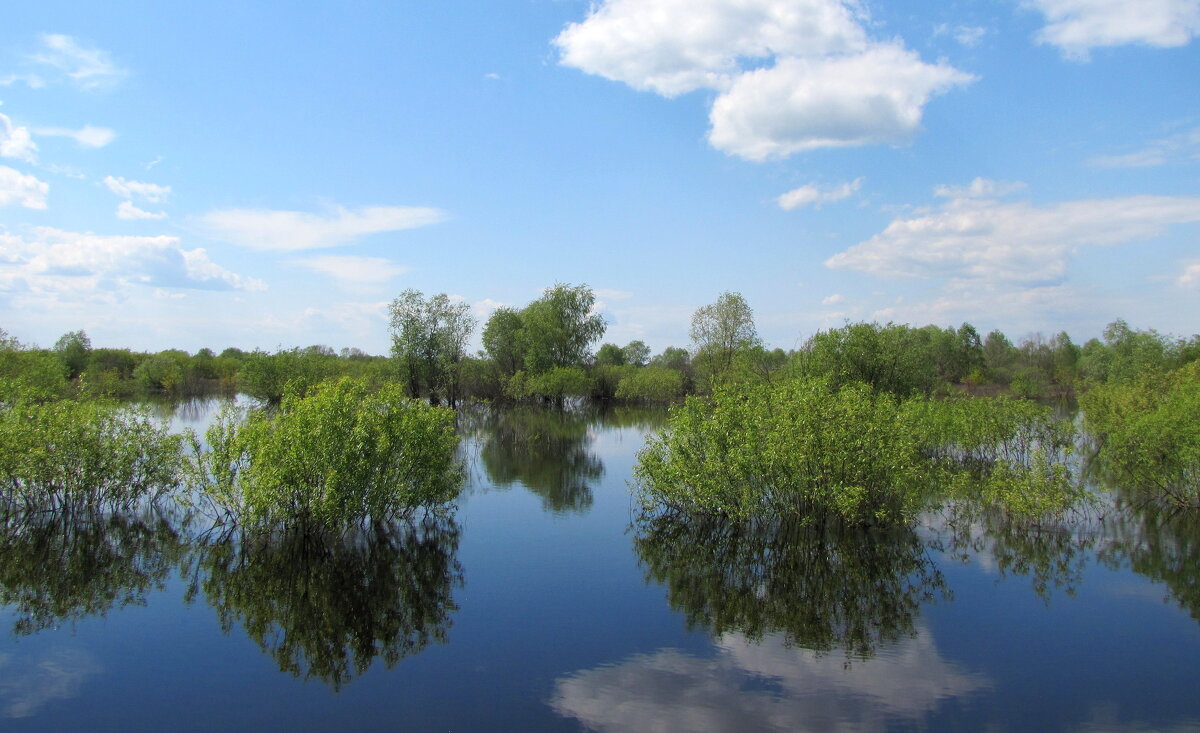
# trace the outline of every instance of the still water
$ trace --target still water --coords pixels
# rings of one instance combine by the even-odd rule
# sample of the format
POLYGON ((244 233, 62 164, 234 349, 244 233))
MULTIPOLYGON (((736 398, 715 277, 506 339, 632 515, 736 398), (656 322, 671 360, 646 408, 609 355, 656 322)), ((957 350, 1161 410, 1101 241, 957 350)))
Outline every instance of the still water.
MULTIPOLYGON (((8 526, 0 553, 0 730, 414 730, 419 731, 1200 730, 1200 522, 1143 512, 1106 510, 1068 527, 1028 529, 964 512, 931 513, 914 529, 857 532, 774 524, 745 525, 641 519, 627 489, 637 450, 662 421, 662 413, 627 410, 579 413, 515 410, 464 413, 461 427, 470 478, 453 513, 345 536, 282 535, 246 544, 162 517, 125 518, 86 526, 8 526)), ((171 425, 204 429, 219 403, 203 400, 162 412, 171 425)))

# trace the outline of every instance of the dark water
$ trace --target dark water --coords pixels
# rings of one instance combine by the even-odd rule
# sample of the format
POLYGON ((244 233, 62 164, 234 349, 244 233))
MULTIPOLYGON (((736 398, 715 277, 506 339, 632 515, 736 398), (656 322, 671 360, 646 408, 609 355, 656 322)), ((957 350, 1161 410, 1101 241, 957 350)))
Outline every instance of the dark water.
MULTIPOLYGON (((773 524, 735 526, 703 522, 639 521, 627 487, 636 452, 662 415, 629 411, 579 415, 526 410, 502 414, 470 413, 462 422, 471 479, 454 514, 346 536, 278 536, 244 544, 214 533, 185 532, 161 517, 128 518, 84 526, 10 525, 0 551, 0 730, 417 730, 422 731, 1167 730, 1200 730, 1200 522, 1145 513, 1108 511, 1068 528, 1017 529, 994 517, 930 515, 916 529, 875 532, 773 524)), ((168 417, 177 425, 204 426, 213 404, 192 402, 168 417)))

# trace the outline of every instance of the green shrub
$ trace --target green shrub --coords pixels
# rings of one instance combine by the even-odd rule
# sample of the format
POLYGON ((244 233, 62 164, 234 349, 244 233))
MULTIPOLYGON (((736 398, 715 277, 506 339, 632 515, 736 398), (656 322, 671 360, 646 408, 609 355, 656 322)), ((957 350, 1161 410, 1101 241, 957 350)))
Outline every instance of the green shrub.
POLYGON ((1164 375, 1147 375, 1135 380, 1109 383, 1089 390, 1081 399, 1085 428, 1094 435, 1099 445, 1098 459, 1128 484, 1128 489, 1174 505, 1200 508, 1200 362, 1193 363, 1164 375))
POLYGON ((642 367, 627 374, 618 384, 615 395, 618 399, 637 402, 662 403, 676 401, 684 392, 684 378, 682 373, 673 369, 657 367, 642 367))
POLYGON ((456 496, 463 474, 455 455, 457 444, 453 411, 407 399, 397 384, 372 393, 365 382, 345 378, 316 385, 305 395, 294 393, 285 396, 278 412, 250 411, 242 423, 234 410, 223 413, 206 434, 209 452, 196 447, 193 474, 205 496, 242 522, 270 524, 305 522, 329 524, 367 519, 380 520, 407 513, 415 507, 442 505, 456 496))
POLYGON ((8 505, 22 511, 48 510, 71 511, 130 510, 145 501, 154 502, 176 486, 182 471, 181 437, 171 435, 142 410, 119 407, 106 402, 65 400, 40 404, 23 401, 0 413, 0 479, 8 505))
POLYGON ((721 387, 708 399, 692 398, 672 409, 668 431, 650 440, 640 454, 634 474, 645 504, 659 504, 685 511, 745 518, 758 515, 836 516, 852 524, 904 522, 918 510, 923 460, 915 435, 904 427, 898 399, 856 383, 834 388, 825 379, 793 379, 779 384, 733 385, 721 387))

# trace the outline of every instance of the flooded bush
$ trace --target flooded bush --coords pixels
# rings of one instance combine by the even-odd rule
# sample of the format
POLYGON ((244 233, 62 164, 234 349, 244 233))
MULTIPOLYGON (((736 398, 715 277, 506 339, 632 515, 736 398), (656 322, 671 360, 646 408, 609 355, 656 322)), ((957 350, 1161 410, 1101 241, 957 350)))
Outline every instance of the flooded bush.
POLYGON ((71 512, 86 511, 127 511, 158 500, 176 487, 182 472, 182 438, 172 435, 142 410, 99 401, 62 400, 53 402, 19 402, 0 413, 0 495, 9 508, 22 512, 39 511, 71 512))
POLYGON ((685 511, 744 518, 763 514, 808 516, 829 514, 856 524, 900 522, 909 519, 919 507, 923 458, 916 434, 906 426, 899 399, 858 384, 835 387, 823 379, 796 379, 777 384, 735 384, 718 388, 709 399, 692 397, 672 410, 668 430, 648 440, 634 473, 642 500, 649 505, 659 504, 685 511))
POLYGON ((457 442, 453 411, 406 398, 399 384, 372 391, 365 382, 345 378, 316 385, 305 396, 295 393, 285 396, 278 411, 251 410, 243 416, 234 407, 222 414, 206 434, 209 450, 194 446, 193 477, 201 493, 221 511, 241 522, 270 524, 302 522, 329 524, 369 518, 380 520, 406 514, 416 507, 441 505, 455 498, 464 474, 455 456, 457 442))
POLYGON ((1200 508, 1200 362, 1193 363, 1164 375, 1148 375, 1124 382, 1113 382, 1090 389, 1081 399, 1085 426, 1098 442, 1097 458, 1106 470, 1118 476, 1131 491, 1147 499, 1179 507, 1200 508))

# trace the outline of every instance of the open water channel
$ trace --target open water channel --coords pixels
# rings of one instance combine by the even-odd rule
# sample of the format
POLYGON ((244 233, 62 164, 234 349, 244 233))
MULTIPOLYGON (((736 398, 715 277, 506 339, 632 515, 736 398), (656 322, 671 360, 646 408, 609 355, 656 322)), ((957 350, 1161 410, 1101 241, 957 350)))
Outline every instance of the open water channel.
MULTIPOLYGON (((0 562, 0 730, 827 731, 860 730, 978 730, 1179 731, 1200 729, 1200 522, 1143 511, 1099 511, 1066 528, 1016 529, 995 518, 929 514, 912 530, 848 532, 824 527, 640 521, 628 487, 637 452, 664 415, 636 410, 568 413, 530 410, 464 412, 461 429, 470 478, 453 512, 386 530, 341 537, 281 536, 254 546, 236 546, 220 535, 154 518, 72 528, 51 525, 5 537, 0 562)), ((177 426, 203 430, 219 402, 187 402, 163 414, 177 426)))

